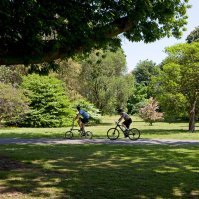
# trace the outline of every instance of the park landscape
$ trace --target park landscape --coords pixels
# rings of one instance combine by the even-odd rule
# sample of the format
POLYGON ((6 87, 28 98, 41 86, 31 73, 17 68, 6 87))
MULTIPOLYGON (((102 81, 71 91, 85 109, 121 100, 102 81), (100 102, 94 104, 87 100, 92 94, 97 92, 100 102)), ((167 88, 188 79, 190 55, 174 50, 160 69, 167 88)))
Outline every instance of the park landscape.
MULTIPOLYGON (((199 102, 198 98, 199 88, 199 27, 194 27, 183 42, 166 47, 165 51, 167 56, 159 65, 152 60, 140 60, 131 72, 128 72, 125 53, 121 46, 123 36, 132 42, 143 41, 147 43, 166 37, 180 38, 186 29, 187 17, 186 13, 191 7, 188 0, 180 0, 156 1, 152 0, 128 1, 49 1, 32 0, 28 1, 10 1, 2 0, 0 11, 0 84, 0 199, 15 198, 19 199, 40 198, 97 199, 105 198, 109 199, 160 198, 199 198, 199 130, 198 125, 199 111, 199 102), (119 107, 129 114, 133 121, 130 127, 140 129, 141 135, 138 140, 130 140, 121 133, 118 140, 107 140, 107 130, 115 126, 119 118, 117 111, 119 107), (75 134, 72 139, 66 139, 65 132, 70 130, 77 106, 87 111, 91 117, 86 129, 93 133, 93 139, 86 139, 75 134)), ((76 121, 74 127, 79 128, 76 121)))
MULTIPOLYGON (((1 158, 0 175, 1 198, 102 198, 198 198, 199 193, 198 186, 198 168, 199 144, 136 144, 137 141, 128 141, 128 144, 117 144, 118 140, 108 144, 33 144, 22 144, 0 145, 1 150, 0 154, 1 158)), ((171 140, 186 140, 199 141, 199 136, 198 131, 191 133, 187 131, 187 123, 171 123, 159 122, 151 126, 138 117, 133 117, 134 121, 133 126, 141 130, 141 135, 140 142, 142 139, 171 140)), ((0 130, 0 139, 10 138, 39 139, 47 138, 51 140, 59 138, 64 140, 64 132, 70 128, 6 128, 0 130)), ((94 135, 93 139, 107 140, 106 133, 107 129, 115 125, 116 116, 106 116, 101 124, 94 126, 87 126, 88 130, 92 131, 94 135)), ((120 136, 119 141, 129 139, 120 136)), ((83 139, 75 136, 74 140, 83 139)))

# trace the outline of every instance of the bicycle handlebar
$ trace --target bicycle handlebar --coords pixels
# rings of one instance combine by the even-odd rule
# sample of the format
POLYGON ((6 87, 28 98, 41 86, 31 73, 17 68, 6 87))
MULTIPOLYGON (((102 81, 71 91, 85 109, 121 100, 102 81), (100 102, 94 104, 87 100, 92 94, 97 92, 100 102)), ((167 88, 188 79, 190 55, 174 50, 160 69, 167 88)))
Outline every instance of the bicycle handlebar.
POLYGON ((115 121, 115 123, 117 126, 121 126, 118 121, 115 121))

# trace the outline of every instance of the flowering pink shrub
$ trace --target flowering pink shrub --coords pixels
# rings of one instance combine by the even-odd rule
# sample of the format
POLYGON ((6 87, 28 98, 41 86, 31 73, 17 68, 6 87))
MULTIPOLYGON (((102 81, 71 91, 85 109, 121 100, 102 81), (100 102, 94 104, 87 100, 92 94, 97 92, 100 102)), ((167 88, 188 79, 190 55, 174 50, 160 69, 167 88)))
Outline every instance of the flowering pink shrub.
POLYGON ((154 122, 163 120, 163 113, 159 112, 156 111, 160 108, 159 107, 158 103, 155 99, 154 100, 152 96, 148 101, 148 103, 142 108, 140 108, 139 113, 140 117, 146 122, 149 122, 151 126, 154 122))

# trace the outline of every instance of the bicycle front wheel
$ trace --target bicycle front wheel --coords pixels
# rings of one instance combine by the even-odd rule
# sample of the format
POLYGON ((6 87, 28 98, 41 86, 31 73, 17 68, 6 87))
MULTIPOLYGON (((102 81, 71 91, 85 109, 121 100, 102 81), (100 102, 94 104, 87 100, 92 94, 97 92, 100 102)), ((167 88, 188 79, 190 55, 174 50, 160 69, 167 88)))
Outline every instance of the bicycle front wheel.
POLYGON ((85 138, 90 139, 92 139, 93 135, 92 132, 88 131, 86 131, 85 134, 85 138))
POLYGON ((119 130, 118 130, 115 128, 110 128, 107 132, 107 136, 110 140, 114 140, 118 139, 119 135, 119 130))
POLYGON ((68 139, 70 139, 74 136, 73 135, 72 131, 67 131, 65 134, 65 138, 68 139))
POLYGON ((140 138, 140 131, 138 129, 134 128, 133 128, 131 129, 130 129, 128 133, 129 137, 129 139, 134 140, 136 140, 140 138))

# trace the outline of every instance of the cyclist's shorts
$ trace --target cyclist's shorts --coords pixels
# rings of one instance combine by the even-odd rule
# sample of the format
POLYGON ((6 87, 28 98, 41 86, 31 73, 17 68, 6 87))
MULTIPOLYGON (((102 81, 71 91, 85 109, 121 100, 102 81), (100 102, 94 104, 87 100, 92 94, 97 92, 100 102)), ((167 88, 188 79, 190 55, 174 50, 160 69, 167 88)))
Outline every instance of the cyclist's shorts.
POLYGON ((122 123, 128 128, 129 128, 131 123, 132 123, 132 119, 130 118, 126 120, 122 123))
POLYGON ((81 122, 85 124, 89 122, 89 118, 81 118, 81 122))

